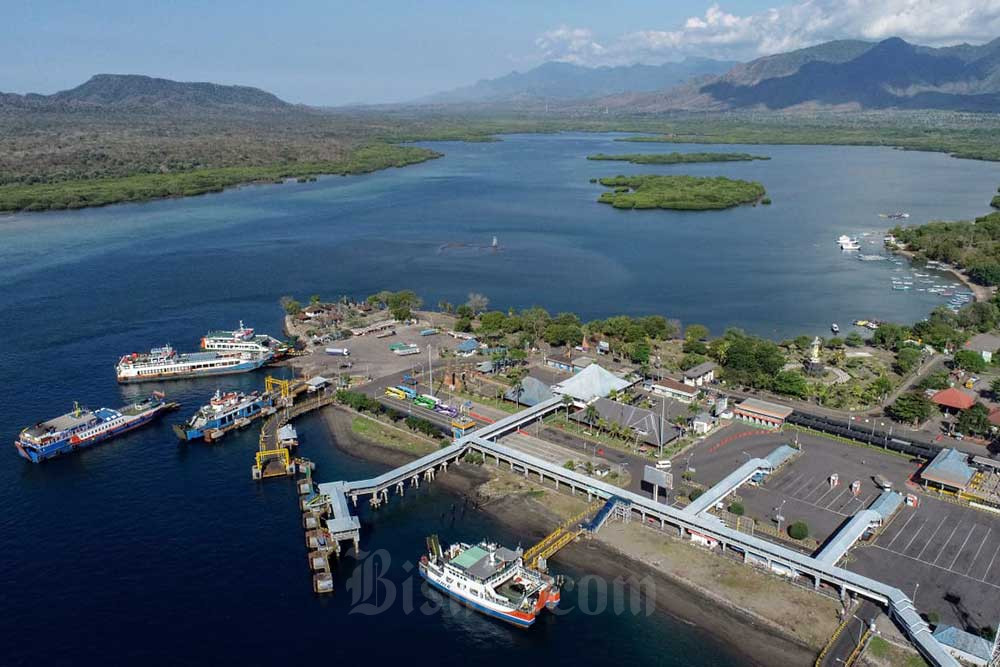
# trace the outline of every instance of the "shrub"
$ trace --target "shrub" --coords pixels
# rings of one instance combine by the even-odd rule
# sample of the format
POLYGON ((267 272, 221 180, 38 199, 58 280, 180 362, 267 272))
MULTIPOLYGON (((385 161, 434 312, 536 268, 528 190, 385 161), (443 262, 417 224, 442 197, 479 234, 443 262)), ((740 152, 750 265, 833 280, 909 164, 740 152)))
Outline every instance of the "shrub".
POLYGON ((788 535, 795 540, 802 540, 809 536, 809 530, 807 524, 802 521, 797 521, 788 526, 788 535))
POLYGON ((690 501, 694 501, 705 492, 701 489, 695 488, 688 492, 688 497, 690 501))
POLYGON ((743 516, 745 513, 745 509, 742 503, 738 502, 734 502, 729 505, 728 510, 731 513, 738 516, 743 516))

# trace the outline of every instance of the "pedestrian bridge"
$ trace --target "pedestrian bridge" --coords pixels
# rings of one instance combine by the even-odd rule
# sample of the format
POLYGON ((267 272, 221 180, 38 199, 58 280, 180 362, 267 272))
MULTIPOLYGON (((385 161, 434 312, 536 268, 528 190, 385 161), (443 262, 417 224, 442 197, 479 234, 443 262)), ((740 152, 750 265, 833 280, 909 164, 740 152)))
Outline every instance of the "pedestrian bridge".
MULTIPOLYGON (((715 540, 724 553, 741 554, 746 561, 766 564, 768 570, 785 571, 812 582, 815 587, 825 585, 835 588, 843 597, 853 594, 886 606, 891 616, 903 630, 926 660, 938 667, 959 667, 959 663, 934 638, 909 598, 899 589, 836 566, 832 556, 814 557, 727 527, 717 518, 702 511, 716 502, 706 500, 704 509, 679 509, 495 442, 500 438, 562 407, 562 400, 556 397, 491 424, 457 440, 452 445, 373 478, 351 482, 334 482, 319 485, 320 495, 330 496, 335 525, 347 527, 357 526, 343 515, 349 498, 355 506, 358 498, 367 495, 374 507, 388 500, 390 488, 401 494, 406 485, 417 486, 421 478, 432 480, 436 470, 441 470, 470 452, 481 454, 486 465, 506 466, 511 470, 569 490, 573 494, 585 494, 590 501, 618 498, 618 505, 625 508, 626 516, 674 530, 682 537, 697 534, 715 540)), ((770 470, 771 465, 765 458, 749 461, 724 480, 710 498, 722 493, 726 495, 760 469, 770 470)))

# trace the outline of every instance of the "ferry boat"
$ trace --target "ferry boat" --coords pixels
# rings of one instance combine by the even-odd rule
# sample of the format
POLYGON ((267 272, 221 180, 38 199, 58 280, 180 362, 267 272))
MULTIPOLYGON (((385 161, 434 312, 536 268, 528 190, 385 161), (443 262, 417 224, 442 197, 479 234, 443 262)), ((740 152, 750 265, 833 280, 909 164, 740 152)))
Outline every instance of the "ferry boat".
POLYGON ((175 408, 177 404, 165 403, 163 394, 154 392, 150 397, 117 409, 105 408, 90 410, 75 404, 72 411, 60 416, 23 429, 15 442, 16 449, 22 457, 35 463, 97 444, 144 425, 164 411, 175 408))
POLYGON ((206 433, 218 429, 224 429, 244 423, 249 424, 250 420, 264 410, 273 406, 273 399, 270 395, 254 392, 248 395, 241 392, 231 392, 223 393, 218 389, 208 404, 202 407, 183 424, 173 424, 173 430, 180 440, 193 440, 205 437, 206 433))
POLYGON ((201 349, 206 351, 241 352, 251 352, 266 355, 278 356, 287 352, 287 347, 282 342, 271 336, 263 334, 256 334, 253 328, 246 327, 241 319, 237 329, 231 331, 223 330, 209 332, 201 340, 201 349))
POLYGON ((147 355, 135 353, 122 356, 116 366, 117 379, 119 383, 129 383, 189 378, 210 375, 229 374, 247 372, 261 367, 273 358, 273 353, 264 353, 245 351, 224 352, 220 351, 209 351, 193 353, 177 353, 169 344, 165 346, 151 349, 147 355))
POLYGON ((530 627, 543 609, 554 609, 560 601, 560 590, 555 578, 525 566, 522 561, 520 548, 516 551, 485 541, 475 545, 456 543, 443 551, 436 535, 427 538, 428 553, 420 559, 419 572, 430 585, 476 611, 524 628, 530 627))

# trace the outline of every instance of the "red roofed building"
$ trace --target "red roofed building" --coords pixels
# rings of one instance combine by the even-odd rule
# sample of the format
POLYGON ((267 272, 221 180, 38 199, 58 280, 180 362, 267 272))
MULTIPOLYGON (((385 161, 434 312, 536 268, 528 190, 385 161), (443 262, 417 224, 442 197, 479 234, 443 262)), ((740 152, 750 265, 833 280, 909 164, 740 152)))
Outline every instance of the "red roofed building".
POLYGON ((995 426, 1000 427, 1000 408, 994 408, 989 414, 988 418, 989 422, 995 426))
POLYGON ((965 410, 974 405, 976 401, 973 396, 956 388, 952 387, 938 392, 932 397, 932 401, 944 409, 961 410, 965 410))

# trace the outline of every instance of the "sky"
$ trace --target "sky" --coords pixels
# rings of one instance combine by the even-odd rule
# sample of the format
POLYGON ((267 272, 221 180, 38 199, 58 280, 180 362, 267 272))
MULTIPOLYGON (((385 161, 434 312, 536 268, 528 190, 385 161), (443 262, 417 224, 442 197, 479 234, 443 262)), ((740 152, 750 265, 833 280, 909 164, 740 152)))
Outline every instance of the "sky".
POLYGON ((596 1, 449 0, 346 2, 339 0, 287 0, 265 3, 230 0, 139 0, 11 0, 0 6, 3 28, 0 43, 0 92, 47 94, 74 87, 97 73, 145 74, 173 79, 257 86, 295 104, 334 105, 407 101, 554 60, 589 66, 663 63, 694 55, 744 61, 838 38, 877 40, 893 36, 929 46, 984 42, 1000 36, 1000 0, 648 0, 596 1))

